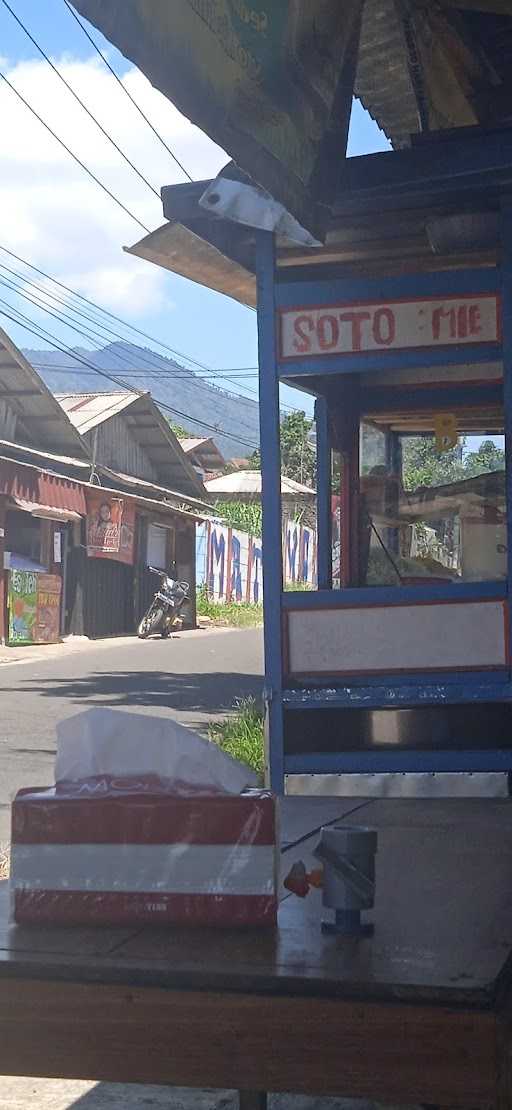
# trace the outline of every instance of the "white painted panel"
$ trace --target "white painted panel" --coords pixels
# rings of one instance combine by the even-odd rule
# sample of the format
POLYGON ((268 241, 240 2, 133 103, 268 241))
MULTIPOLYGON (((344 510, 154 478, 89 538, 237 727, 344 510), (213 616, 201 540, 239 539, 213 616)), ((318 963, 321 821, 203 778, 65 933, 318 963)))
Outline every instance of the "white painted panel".
POLYGON ((325 610, 302 610, 289 613, 289 670, 291 674, 388 671, 500 666, 506 663, 504 615, 503 603, 499 601, 483 601, 325 610))
POLYGON ((281 358, 297 358, 389 350, 442 347, 455 344, 493 343, 499 339, 498 300, 496 294, 482 294, 419 299, 408 301, 399 300, 371 303, 342 303, 326 306, 282 310, 280 320, 281 358))

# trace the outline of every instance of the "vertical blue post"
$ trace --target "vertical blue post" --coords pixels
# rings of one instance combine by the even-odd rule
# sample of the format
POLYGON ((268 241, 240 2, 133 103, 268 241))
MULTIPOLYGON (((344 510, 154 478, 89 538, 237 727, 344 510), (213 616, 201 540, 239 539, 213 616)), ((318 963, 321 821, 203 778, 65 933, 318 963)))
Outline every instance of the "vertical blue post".
POLYGON ((318 397, 315 403, 317 470, 317 572, 319 589, 332 589, 332 525, 331 502, 331 448, 328 417, 328 405, 325 397, 318 397))
MULTIPOLYGON (((507 523, 507 585, 509 606, 511 601, 512 565, 512 198, 502 201, 502 264, 501 268, 502 280, 502 338, 505 442, 506 462, 506 501, 507 523)), ((512 650, 512 624, 509 611, 508 631, 509 635, 509 658, 512 650)))
POLYGON ((275 792, 284 794, 284 759, 282 685, 282 642, 281 599, 283 578, 282 555, 281 478, 279 384, 276 357, 276 310, 274 293, 275 251, 273 234, 261 231, 257 236, 256 250, 258 309, 259 394, 262 489, 262 535, 263 557, 265 678, 266 725, 267 737, 267 770, 270 774, 270 785, 275 792))

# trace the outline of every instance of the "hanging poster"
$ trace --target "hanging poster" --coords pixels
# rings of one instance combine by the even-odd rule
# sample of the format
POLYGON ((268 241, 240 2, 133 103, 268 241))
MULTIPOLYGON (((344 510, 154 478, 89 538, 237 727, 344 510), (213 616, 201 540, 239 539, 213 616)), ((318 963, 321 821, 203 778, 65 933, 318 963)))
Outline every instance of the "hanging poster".
POLYGON ((60 607, 62 582, 60 577, 56 575, 38 573, 36 576, 37 580, 36 601, 36 617, 33 632, 33 643, 57 643, 60 638, 60 607))
POLYGON ((56 643, 60 637, 60 604, 62 583, 59 576, 35 572, 12 569, 9 576, 9 644, 33 644, 56 643))
POLYGON ((122 498, 100 491, 87 494, 87 553, 89 557, 108 558, 133 565, 134 553, 135 510, 133 503, 122 498))

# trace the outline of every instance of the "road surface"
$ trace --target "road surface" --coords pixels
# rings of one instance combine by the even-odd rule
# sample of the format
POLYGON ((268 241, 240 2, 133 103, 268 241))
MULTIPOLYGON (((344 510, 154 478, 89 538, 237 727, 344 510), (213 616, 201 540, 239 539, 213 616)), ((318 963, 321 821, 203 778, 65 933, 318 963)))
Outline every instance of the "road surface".
POLYGON ((1 730, 0 735, 0 844, 9 839, 9 819, 11 798, 19 787, 46 785, 52 782, 55 750, 55 730, 58 722, 91 706, 103 706, 173 717, 189 727, 205 731, 208 720, 224 715, 232 706, 236 698, 262 694, 262 629, 223 629, 181 633, 167 641, 130 639, 85 643, 76 648, 66 644, 45 658, 43 648, 33 662, 0 663, 1 730))

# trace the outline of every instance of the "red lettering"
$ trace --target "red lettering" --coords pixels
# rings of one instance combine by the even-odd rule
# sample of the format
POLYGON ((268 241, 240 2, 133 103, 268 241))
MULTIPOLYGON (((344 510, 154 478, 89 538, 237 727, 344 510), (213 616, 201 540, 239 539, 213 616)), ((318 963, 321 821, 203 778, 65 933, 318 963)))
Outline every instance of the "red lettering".
POLYGON ((454 308, 447 309, 439 308, 435 308, 432 314, 432 331, 433 339, 437 341, 441 339, 442 324, 445 319, 449 320, 449 338, 456 338, 456 314, 454 308))
POLYGON ((339 314, 339 319, 341 323, 347 323, 351 324, 351 347, 352 351, 360 351, 362 348, 362 325, 364 321, 369 321, 371 317, 369 312, 361 311, 353 311, 339 314))
POLYGON ((372 331, 374 340, 376 344, 387 346, 391 345, 394 341, 396 333, 395 317, 393 311, 389 308, 378 308, 374 315, 372 331))
POLYGON ((299 354, 308 353, 311 349, 311 344, 310 335, 309 336, 303 328, 307 327, 310 334, 313 329, 314 328, 312 316, 302 315, 295 318, 294 325, 295 337, 293 341, 293 347, 299 354))
POLYGON ((337 319, 334 315, 327 314, 319 317, 317 324, 317 331, 319 347, 323 350, 331 350, 337 345, 339 337, 339 327, 337 319))
POLYGON ((469 307, 469 335, 477 335, 481 333, 481 314, 479 305, 475 304, 469 307))
POLYGON ((459 306, 457 313, 457 337, 460 339, 466 339, 468 335, 468 312, 467 305, 464 304, 459 306))

